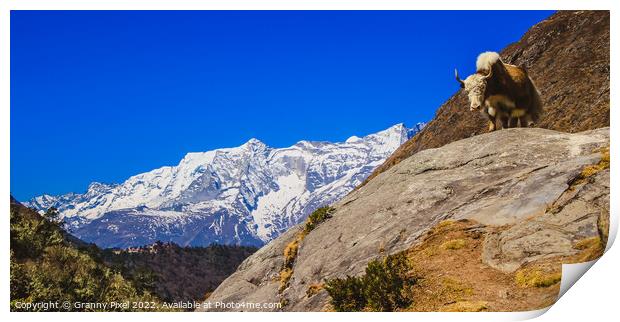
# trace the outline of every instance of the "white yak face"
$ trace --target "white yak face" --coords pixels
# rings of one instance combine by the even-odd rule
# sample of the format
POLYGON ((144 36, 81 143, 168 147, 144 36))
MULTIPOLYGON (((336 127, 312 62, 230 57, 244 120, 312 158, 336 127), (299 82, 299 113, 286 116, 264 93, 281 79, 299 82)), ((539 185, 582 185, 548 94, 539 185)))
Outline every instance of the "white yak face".
POLYGON ((472 111, 480 109, 483 104, 484 100, 484 95, 486 88, 486 81, 485 76, 476 73, 468 77, 463 81, 464 85, 464 89, 469 97, 470 105, 470 110, 472 111))

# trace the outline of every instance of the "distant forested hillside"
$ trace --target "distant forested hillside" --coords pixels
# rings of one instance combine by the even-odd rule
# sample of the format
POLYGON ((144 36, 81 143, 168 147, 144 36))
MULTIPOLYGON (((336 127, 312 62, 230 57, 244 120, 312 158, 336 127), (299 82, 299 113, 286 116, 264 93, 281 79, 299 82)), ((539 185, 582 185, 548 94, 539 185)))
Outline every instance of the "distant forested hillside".
POLYGON ((216 245, 198 248, 180 247, 174 244, 157 243, 153 245, 126 250, 102 250, 95 245, 86 243, 65 232, 58 221, 58 212, 52 208, 42 216, 35 211, 24 206, 11 197, 10 218, 10 291, 12 311, 41 311, 45 308, 24 308, 23 303, 49 302, 92 303, 130 302, 143 302, 156 303, 156 307, 130 307, 110 308, 59 307, 46 308, 52 311, 104 311, 167 310, 161 306, 164 302, 201 300, 235 270, 242 261, 257 249, 249 247, 223 246, 216 245))
POLYGON ((103 254, 104 262, 138 283, 138 285, 150 290, 167 302, 180 301, 204 300, 205 296, 214 290, 225 279, 232 274, 243 260, 257 250, 252 247, 213 245, 206 247, 181 247, 173 243, 163 243, 159 242, 152 245, 120 251, 116 250, 104 250, 103 254))
MULTIPOLYGON (((100 256, 100 251, 96 246, 86 244, 66 234, 54 220, 57 214, 53 209, 47 212, 45 217, 11 199, 10 218, 10 285, 11 311, 38 311, 44 308, 25 309, 21 303, 52 302, 63 303, 67 301, 71 303, 82 302, 97 302, 101 303, 135 301, 157 302, 161 301, 146 289, 138 287, 131 281, 123 277, 120 272, 111 269, 104 264, 100 256)), ((59 306, 49 310, 58 311, 85 311, 81 308, 59 306)), ((117 310, 133 310, 120 308, 117 310)))

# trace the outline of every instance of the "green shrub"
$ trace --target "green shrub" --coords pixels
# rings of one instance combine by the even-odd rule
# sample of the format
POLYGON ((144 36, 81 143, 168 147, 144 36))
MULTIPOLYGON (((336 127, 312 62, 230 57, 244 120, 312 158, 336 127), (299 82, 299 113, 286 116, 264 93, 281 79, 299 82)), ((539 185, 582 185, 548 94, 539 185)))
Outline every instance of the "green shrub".
MULTIPOLYGON (((14 252, 14 257, 18 260, 26 258, 36 257, 41 255, 46 247, 53 245, 57 245, 62 243, 64 239, 58 225, 42 218, 29 218, 19 213, 17 207, 11 207, 10 214, 10 244, 11 248, 14 252)), ((31 216, 38 216, 38 214, 32 214, 31 216)))
POLYGON ((354 312, 363 310, 366 305, 366 299, 364 295, 364 283, 362 278, 348 276, 343 279, 338 278, 330 280, 325 283, 325 288, 331 297, 331 303, 336 311, 343 312, 354 312))
POLYGON ((364 277, 352 277, 348 276, 344 279, 337 278, 327 281, 325 288, 331 297, 331 303, 336 311, 359 311, 365 309, 372 311, 393 311, 399 308, 404 308, 408 306, 412 303, 409 290, 416 282, 415 278, 408 276, 410 266, 407 258, 403 252, 398 254, 391 255, 381 259, 372 260, 366 268, 364 277))
POLYGON ((402 253, 388 256, 381 260, 373 260, 368 264, 364 278, 364 290, 368 308, 373 311, 393 311, 398 308, 403 308, 410 305, 411 301, 406 292, 409 288, 415 284, 415 279, 407 277, 410 267, 407 257, 402 253))
POLYGON ((321 223, 330 218, 334 210, 334 208, 327 206, 319 208, 309 215, 305 223, 304 232, 308 233, 313 230, 321 223))

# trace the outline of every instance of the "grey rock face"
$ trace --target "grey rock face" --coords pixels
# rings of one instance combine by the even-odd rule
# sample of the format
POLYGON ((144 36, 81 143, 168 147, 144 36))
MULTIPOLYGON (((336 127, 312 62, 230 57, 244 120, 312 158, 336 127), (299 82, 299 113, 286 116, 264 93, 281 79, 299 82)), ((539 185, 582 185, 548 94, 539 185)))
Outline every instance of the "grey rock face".
MULTIPOLYGON (((209 302, 287 302, 282 311, 321 311, 330 300, 325 290, 309 297, 306 293, 310 285, 332 278, 363 274, 368 261, 383 255, 397 252, 415 245, 429 228, 446 219, 469 219, 478 221, 487 233, 482 262, 497 269, 510 272, 531 261, 551 256, 573 254, 573 244, 577 240, 598 235, 596 220, 609 214, 609 170, 600 171, 591 182, 575 187, 571 185, 585 167, 599 162, 601 158, 599 149, 609 145, 609 128, 573 134, 541 129, 509 129, 481 135, 451 143, 440 148, 421 151, 379 175, 362 188, 351 193, 334 205, 336 214, 307 235, 300 244, 289 285, 280 295, 278 275, 283 263, 283 250, 301 227, 294 227, 245 260, 235 273, 222 283, 209 298, 209 302)), ((250 309, 246 308, 235 309, 264 311, 277 309, 250 309)))
POLYGON ((506 230, 488 235, 485 241, 483 255, 483 262, 494 268, 508 272, 515 271, 522 265, 532 261, 562 255, 571 255, 577 252, 573 247, 576 241, 599 236, 598 223, 609 215, 609 169, 594 175, 592 184, 580 185, 565 191, 562 195, 552 206, 551 210, 542 215, 513 226, 506 230))

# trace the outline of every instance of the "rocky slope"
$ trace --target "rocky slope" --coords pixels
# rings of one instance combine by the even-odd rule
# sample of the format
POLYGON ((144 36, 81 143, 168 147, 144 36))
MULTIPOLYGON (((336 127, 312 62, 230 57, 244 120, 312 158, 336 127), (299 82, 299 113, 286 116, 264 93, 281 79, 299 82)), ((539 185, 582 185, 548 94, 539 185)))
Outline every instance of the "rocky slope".
POLYGON ((388 169, 334 205, 335 210, 330 218, 299 239, 300 227, 292 228, 245 260, 234 274, 224 281, 209 298, 209 302, 282 302, 284 311, 313 311, 330 310, 330 297, 323 287, 325 280, 361 275, 371 259, 404 251, 415 265, 413 273, 418 281, 411 291, 414 303, 402 310, 529 310, 546 306, 554 302, 559 286, 559 262, 582 261, 599 255, 606 240, 609 208, 609 128, 571 134, 542 129, 508 129, 460 140, 435 149, 421 151, 388 169), (293 262, 285 284, 281 284, 284 261, 293 262), (291 242, 298 243, 294 252, 290 252, 291 242))
MULTIPOLYGON (((540 91, 545 111, 537 127, 567 132, 577 132, 609 126, 610 100, 609 96, 610 54, 610 18, 609 11, 560 11, 534 26, 517 42, 506 47, 500 54, 504 62, 525 67, 540 91)), ((366 182, 375 176, 415 153, 425 149, 438 147, 457 140, 486 132, 486 121, 480 113, 469 111, 466 95, 459 91, 439 108, 434 119, 417 135, 404 144, 383 164, 370 175, 366 182)), ((458 88, 457 83, 452 79, 447 79, 446 84, 458 88)), ((492 49, 482 47, 480 52, 492 49)), ((472 66, 477 57, 471 57, 472 66)))
POLYGON ((205 246, 213 243, 226 244, 261 245, 301 221, 316 208, 336 201, 348 193, 361 182, 397 148, 421 129, 424 124, 418 124, 410 130, 400 123, 383 131, 362 137, 353 136, 345 142, 334 143, 302 141, 288 148, 272 148, 254 138, 239 147, 187 154, 177 166, 168 166, 133 176, 121 184, 92 183, 84 194, 70 194, 59 196, 42 196, 34 198, 25 204, 42 212, 53 206, 58 208, 71 233, 84 240, 105 247, 127 247, 151 244, 156 241, 171 241, 183 246, 205 246))

